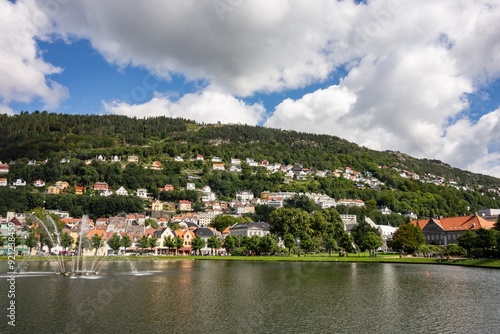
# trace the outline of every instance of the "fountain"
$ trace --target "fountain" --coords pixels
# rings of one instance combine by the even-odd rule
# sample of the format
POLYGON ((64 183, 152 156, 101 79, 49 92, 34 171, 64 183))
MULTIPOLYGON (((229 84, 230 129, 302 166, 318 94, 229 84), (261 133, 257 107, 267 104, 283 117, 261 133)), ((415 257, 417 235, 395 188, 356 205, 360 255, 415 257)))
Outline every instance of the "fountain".
POLYGON ((103 262, 102 260, 103 256, 99 256, 96 252, 90 259, 84 257, 83 252, 85 245, 83 245, 83 236, 90 230, 89 221, 89 217, 86 215, 83 216, 81 221, 79 241, 77 250, 72 254, 70 264, 68 267, 64 255, 61 254, 61 249, 65 249, 61 245, 61 238, 56 224, 52 218, 48 214, 46 217, 46 222, 33 215, 29 218, 41 226, 45 232, 47 238, 50 240, 51 244, 49 251, 44 253, 44 255, 54 267, 55 273, 67 276, 71 276, 82 275, 86 276, 98 274, 103 262), (55 249, 55 255, 50 251, 55 249))

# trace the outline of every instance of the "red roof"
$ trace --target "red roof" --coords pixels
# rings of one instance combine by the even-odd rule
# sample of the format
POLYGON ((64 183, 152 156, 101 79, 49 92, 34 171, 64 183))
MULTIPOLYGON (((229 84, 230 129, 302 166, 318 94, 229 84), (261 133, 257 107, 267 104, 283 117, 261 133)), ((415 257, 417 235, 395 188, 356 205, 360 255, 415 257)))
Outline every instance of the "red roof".
POLYGON ((491 222, 484 219, 476 215, 470 216, 450 217, 438 219, 436 218, 432 218, 428 220, 416 220, 412 221, 412 225, 418 225, 422 230, 431 220, 446 231, 455 231, 476 230, 482 228, 489 229, 493 228, 495 222, 491 222))

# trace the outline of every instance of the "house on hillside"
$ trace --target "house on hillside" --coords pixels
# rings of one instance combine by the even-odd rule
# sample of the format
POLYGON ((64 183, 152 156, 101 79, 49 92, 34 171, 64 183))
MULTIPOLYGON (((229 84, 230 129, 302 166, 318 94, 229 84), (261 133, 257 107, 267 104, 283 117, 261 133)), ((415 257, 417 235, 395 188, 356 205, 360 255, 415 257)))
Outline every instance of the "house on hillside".
POLYGON ((80 186, 76 185, 74 186, 75 194, 78 195, 83 195, 86 191, 86 187, 84 186, 80 186))
POLYGON ((20 186, 26 186, 26 181, 25 181, 21 179, 17 179, 13 182, 13 186, 17 187, 20 186))
POLYGON ((8 185, 8 181, 7 178, 0 178, 0 186, 6 186, 8 185))
POLYGON ((413 220, 412 224, 420 227, 425 237, 427 244, 443 245, 454 244, 458 243, 458 238, 468 230, 475 231, 481 228, 488 229, 493 228, 495 222, 486 220, 476 214, 469 216, 465 216, 442 218, 433 218, 426 220, 413 220))
POLYGON ((122 196, 126 196, 128 195, 128 191, 122 186, 117 190, 115 191, 116 195, 122 196))
POLYGON ((7 164, 0 164, 0 173, 8 173, 10 169, 9 165, 7 164))
POLYGON ((147 193, 147 189, 142 188, 138 188, 136 192, 136 196, 142 198, 146 199, 148 197, 147 193))

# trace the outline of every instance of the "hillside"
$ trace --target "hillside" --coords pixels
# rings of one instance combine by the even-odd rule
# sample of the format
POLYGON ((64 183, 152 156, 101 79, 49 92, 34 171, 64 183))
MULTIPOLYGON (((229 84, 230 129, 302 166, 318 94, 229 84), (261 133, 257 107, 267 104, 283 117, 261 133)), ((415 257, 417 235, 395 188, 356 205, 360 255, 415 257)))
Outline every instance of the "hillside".
MULTIPOLYGON (((230 199, 238 189, 249 189, 258 194, 263 190, 325 193, 335 198, 359 198, 367 202, 367 213, 385 205, 395 212, 415 211, 419 216, 468 214, 482 208, 500 207, 498 196, 500 179, 457 169, 439 161, 414 158, 398 152, 379 152, 362 147, 334 136, 320 135, 243 125, 199 124, 192 121, 162 117, 145 119, 128 118, 124 116, 66 115, 43 112, 24 113, 14 116, 0 115, 0 129, 2 136, 0 143, 0 161, 10 164, 10 171, 7 175, 9 183, 18 178, 31 182, 40 178, 50 185, 59 180, 89 187, 96 181, 108 182, 113 189, 123 186, 128 189, 146 188, 154 194, 167 183, 172 184, 178 189, 186 186, 188 177, 195 179, 197 186, 210 185, 221 199, 230 199), (324 173, 329 177, 319 177, 312 173, 303 181, 284 182, 284 173, 266 173, 264 168, 250 168, 244 161, 249 158, 257 162, 267 160, 271 164, 291 165, 299 163, 306 170, 324 173), (380 181, 380 185, 369 186, 330 175, 336 171, 341 174, 347 166, 367 178, 373 178, 380 181), (219 157, 228 168, 231 159, 242 159, 242 169, 238 174, 225 171, 212 171, 211 157, 219 157), (148 169, 153 161, 164 162, 160 170, 148 169), (125 162, 130 155, 138 156, 139 164, 125 162), (95 160, 98 155, 108 158, 106 162, 95 160), (204 155, 205 161, 196 161, 196 155, 204 155), (119 163, 109 163, 110 157, 115 157, 119 163), (61 163, 62 159, 68 159, 66 163, 61 163)), ((176 194, 181 197, 187 194, 176 194)))

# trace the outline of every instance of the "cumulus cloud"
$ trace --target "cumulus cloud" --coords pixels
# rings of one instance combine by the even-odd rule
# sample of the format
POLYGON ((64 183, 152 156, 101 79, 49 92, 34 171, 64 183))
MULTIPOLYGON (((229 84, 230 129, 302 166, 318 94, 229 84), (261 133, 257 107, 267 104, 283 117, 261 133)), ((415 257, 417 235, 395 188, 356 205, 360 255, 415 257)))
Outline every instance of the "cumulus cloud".
POLYGON ((280 91, 286 96, 288 90, 302 88, 307 92, 310 84, 317 85, 342 73, 338 84, 312 91, 297 99, 286 99, 277 105, 265 122, 266 126, 336 135, 371 148, 399 150, 420 157, 437 158, 459 167, 498 174, 498 155, 500 151, 498 139, 498 111, 492 111, 479 119, 472 119, 467 95, 479 92, 500 77, 500 8, 498 4, 485 0, 463 2, 452 0, 385 1, 375 0, 363 2, 318 0, 310 3, 299 0, 207 1, 183 0, 138 2, 83 0, 38 2, 21 0, 14 4, 4 1, 1 5, 0 23, 11 38, 0 37, 0 43, 8 53, 0 55, 0 61, 10 66, 0 66, 0 97, 5 101, 25 101, 38 98, 49 104, 57 104, 65 95, 65 89, 49 78, 62 70, 46 63, 36 49, 35 38, 47 38, 50 33, 68 39, 84 38, 111 63, 123 67, 132 66, 146 68, 154 75, 168 80, 174 72, 190 80, 207 82, 209 87, 202 92, 188 94, 177 100, 159 92, 145 104, 131 104, 121 101, 105 102, 105 112, 139 116, 164 115, 185 117, 207 122, 223 121, 259 124, 265 112, 261 104, 248 105, 241 98, 280 91), (16 45, 22 52, 14 54, 16 45), (15 22, 29 22, 21 26, 15 22))
POLYGON ((153 116, 157 116, 180 117, 208 123, 240 123, 252 125, 256 125, 262 118, 265 111, 263 106, 259 104, 255 104, 249 105, 242 101, 237 99, 230 95, 213 90, 209 89, 202 92, 186 94, 176 101, 174 101, 166 95, 158 93, 149 101, 143 104, 129 104, 123 101, 113 101, 104 103, 104 112, 141 118, 153 116))
POLYGON ((42 56, 37 48, 36 39, 46 39, 51 27, 50 20, 46 13, 39 9, 34 1, 27 0, 14 3, 7 1, 0 2, 0 40, 0 47, 2 51, 0 55, 0 100, 2 104, 2 110, 8 110, 11 102, 21 102, 28 103, 36 99, 41 100, 48 109, 57 105, 68 96, 67 89, 60 84, 50 79, 51 75, 60 73, 62 69, 44 61, 42 56))
POLYGON ((283 0, 269 1, 260 0, 248 1, 198 1, 192 0, 131 2, 126 5, 121 1, 74 0, 60 7, 55 19, 58 33, 85 38, 111 62, 123 66, 143 66, 167 79, 171 73, 181 73, 191 80, 208 79, 212 84, 239 96, 247 96, 257 92, 269 92, 306 86, 311 83, 327 79, 336 65, 332 62, 330 44, 333 36, 345 34, 341 14, 355 9, 355 4, 324 1, 314 5, 300 1, 287 1, 283 0), (341 27, 337 32, 335 26, 341 27))

